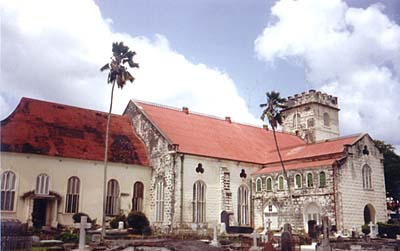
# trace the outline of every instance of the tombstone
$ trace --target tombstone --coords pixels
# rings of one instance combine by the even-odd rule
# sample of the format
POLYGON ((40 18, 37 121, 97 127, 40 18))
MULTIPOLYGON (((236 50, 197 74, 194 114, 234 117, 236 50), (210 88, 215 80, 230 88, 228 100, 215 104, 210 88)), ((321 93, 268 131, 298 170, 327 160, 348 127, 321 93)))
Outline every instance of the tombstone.
POLYGON ((262 247, 258 247, 257 244, 257 239, 258 235, 255 229, 252 234, 251 234, 253 238, 253 246, 248 250, 251 251, 260 251, 264 249, 262 247))
POLYGON ((293 245, 292 230, 291 226, 289 223, 285 223, 283 232, 281 235, 281 251, 293 251, 293 245))
POLYGON ((118 230, 123 230, 124 228, 124 222, 123 221, 119 221, 118 224, 118 230))
POLYGON ((91 228, 91 223, 87 223, 87 216, 81 216, 81 221, 80 223, 76 223, 74 224, 75 228, 79 228, 80 229, 79 240, 79 246, 77 250, 80 251, 84 251, 89 249, 85 249, 86 231, 86 229, 91 228))
POLYGON ((213 239, 210 245, 217 247, 221 246, 220 245, 218 241, 217 232, 217 224, 214 224, 214 232, 213 239))
POLYGON ((225 234, 226 232, 226 223, 222 222, 220 226, 221 226, 220 229, 220 234, 225 234))
POLYGON ((101 242, 101 234, 95 233, 96 234, 92 234, 91 239, 92 244, 99 245, 101 242))
POLYGON ((323 230, 323 238, 322 240, 316 248, 316 251, 331 251, 330 243, 329 242, 330 226, 329 218, 326 216, 323 217, 323 222, 322 226, 323 230))
POLYGON ((373 224, 371 221, 369 225, 370 229, 370 237, 373 238, 377 238, 378 232, 379 234, 378 230, 378 226, 377 224, 373 224))

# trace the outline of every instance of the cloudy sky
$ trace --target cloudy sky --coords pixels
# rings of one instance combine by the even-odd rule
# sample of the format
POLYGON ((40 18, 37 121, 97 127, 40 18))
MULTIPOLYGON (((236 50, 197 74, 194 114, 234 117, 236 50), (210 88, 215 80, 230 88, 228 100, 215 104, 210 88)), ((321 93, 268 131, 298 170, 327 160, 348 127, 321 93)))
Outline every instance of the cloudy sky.
POLYGON ((282 0, 276 1, 244 0, 147 0, 91 1, 87 0, 43 1, 10 1, 0 0, 1 14, 1 54, 0 119, 5 118, 15 107, 23 96, 41 99, 106 111, 109 104, 110 86, 106 84, 106 74, 99 71, 100 67, 109 61, 112 41, 122 41, 137 52, 136 60, 141 67, 132 71, 137 80, 115 93, 115 113, 122 113, 129 99, 134 98, 178 107, 187 106, 192 110, 223 117, 231 116, 233 120, 254 124, 261 124, 258 118, 261 111, 258 105, 264 101, 266 91, 277 90, 284 97, 310 89, 317 89, 339 97, 341 135, 368 132, 375 138, 384 140, 400 148, 400 49, 400 0, 375 1, 339 0, 282 0))

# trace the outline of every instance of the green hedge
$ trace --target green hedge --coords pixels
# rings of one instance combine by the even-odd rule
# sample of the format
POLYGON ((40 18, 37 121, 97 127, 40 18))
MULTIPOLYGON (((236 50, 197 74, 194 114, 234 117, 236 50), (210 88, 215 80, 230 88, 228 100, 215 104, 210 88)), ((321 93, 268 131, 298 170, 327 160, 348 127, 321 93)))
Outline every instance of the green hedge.
POLYGON ((378 226, 379 236, 382 237, 392 238, 396 238, 396 235, 400 235, 400 224, 394 224, 382 223, 378 222, 378 226))

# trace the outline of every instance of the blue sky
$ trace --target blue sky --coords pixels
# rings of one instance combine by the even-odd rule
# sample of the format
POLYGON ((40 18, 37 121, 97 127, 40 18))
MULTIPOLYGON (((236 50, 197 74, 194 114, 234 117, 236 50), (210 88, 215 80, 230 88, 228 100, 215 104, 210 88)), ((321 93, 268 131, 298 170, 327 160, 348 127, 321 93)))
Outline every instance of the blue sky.
POLYGON ((374 1, 309 0, 249 1, 228 0, 214 1, 210 0, 192 1, 174 0, 120 1, 83 1, 0 1, 2 8, 1 37, 2 57, 1 66, 2 70, 0 95, 1 117, 7 116, 15 107, 22 96, 26 96, 107 111, 110 87, 104 84, 106 76, 97 69, 109 59, 111 42, 122 40, 138 53, 136 58, 142 68, 133 71, 135 82, 116 93, 116 104, 114 112, 121 114, 129 99, 133 98, 180 107, 187 106, 192 110, 218 116, 231 116, 233 120, 260 125, 258 118, 261 111, 258 105, 264 101, 265 91, 278 90, 284 97, 310 89, 322 90, 339 97, 341 131, 342 135, 368 131, 373 136, 400 147, 400 114, 397 103, 400 97, 400 15, 400 2, 396 0, 374 1))

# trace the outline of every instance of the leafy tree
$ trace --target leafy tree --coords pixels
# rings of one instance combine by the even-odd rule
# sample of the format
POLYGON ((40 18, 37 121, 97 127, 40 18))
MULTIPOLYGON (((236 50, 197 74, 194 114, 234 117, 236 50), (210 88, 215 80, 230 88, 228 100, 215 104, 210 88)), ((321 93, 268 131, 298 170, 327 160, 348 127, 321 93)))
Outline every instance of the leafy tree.
POLYGON ((400 200, 400 156, 396 154, 395 150, 396 150, 394 146, 390 144, 387 144, 383 141, 378 140, 374 140, 375 146, 379 149, 382 154, 383 152, 384 162, 385 184, 388 195, 396 200, 400 200))
POLYGON ((110 124, 112 107, 113 103, 113 96, 115 84, 117 83, 118 87, 122 89, 125 85, 127 81, 133 82, 134 78, 127 70, 126 64, 127 62, 130 68, 137 68, 140 66, 138 64, 133 62, 133 58, 136 54, 135 52, 130 50, 129 47, 124 45, 123 42, 116 42, 112 44, 112 51, 113 55, 111 58, 111 62, 104 65, 100 70, 102 71, 109 70, 108 79, 108 83, 112 84, 111 96, 111 100, 108 114, 107 118, 106 133, 105 143, 104 166, 104 172, 103 195, 103 207, 102 230, 102 236, 105 237, 105 221, 106 199, 106 190, 107 174, 108 152, 108 148, 109 128, 110 124))
POLYGON ((276 130, 277 126, 282 124, 283 120, 281 113, 283 109, 287 108, 286 99, 280 97, 280 93, 274 91, 266 93, 267 102, 259 105, 264 109, 262 113, 261 118, 263 121, 267 118, 268 121, 271 126, 273 132, 274 140, 276 148, 279 158, 282 169, 283 175, 286 181, 288 188, 288 192, 290 204, 290 209, 291 207, 293 211, 292 192, 291 194, 290 184, 283 160, 280 151, 276 134, 276 130))

